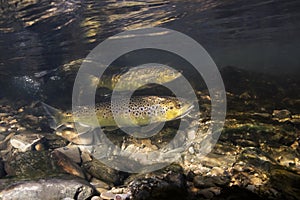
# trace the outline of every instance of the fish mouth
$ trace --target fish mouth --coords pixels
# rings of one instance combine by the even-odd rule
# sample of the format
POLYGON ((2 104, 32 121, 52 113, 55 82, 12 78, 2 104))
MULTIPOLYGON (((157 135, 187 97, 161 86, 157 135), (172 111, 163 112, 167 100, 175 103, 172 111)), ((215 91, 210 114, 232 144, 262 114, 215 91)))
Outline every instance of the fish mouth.
POLYGON ((184 117, 187 116, 194 107, 193 103, 192 105, 189 106, 185 112, 181 115, 175 118, 175 119, 179 119, 184 117))

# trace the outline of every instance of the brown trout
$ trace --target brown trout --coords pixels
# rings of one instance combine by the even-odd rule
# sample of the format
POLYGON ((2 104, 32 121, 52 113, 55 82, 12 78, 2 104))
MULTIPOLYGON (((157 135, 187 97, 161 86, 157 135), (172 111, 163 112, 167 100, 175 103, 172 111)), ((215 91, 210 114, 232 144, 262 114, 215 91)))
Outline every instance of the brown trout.
POLYGON ((74 122, 78 122, 82 125, 93 128, 100 127, 120 127, 141 126, 150 124, 164 122, 174 120, 182 117, 189 113, 193 107, 192 103, 182 98, 166 96, 162 97, 156 96, 135 96, 130 99, 129 106, 126 106, 126 102, 122 99, 111 101, 102 102, 95 105, 95 107, 89 106, 83 106, 76 110, 73 114, 69 113, 63 112, 48 105, 43 103, 43 106, 50 119, 50 128, 56 129, 62 125, 74 122), (117 115, 119 122, 117 126, 113 113, 117 115), (93 117, 95 113, 98 121, 95 121, 93 117))
POLYGON ((99 81, 97 87, 104 87, 112 90, 119 91, 129 91, 133 89, 134 88, 141 88, 139 87, 143 85, 145 86, 141 87, 142 88, 146 88, 145 83, 153 83, 162 84, 170 82, 180 77, 182 74, 179 72, 170 68, 164 67, 162 67, 158 65, 152 65, 150 66, 143 66, 129 69, 126 73, 121 73, 115 74, 111 76, 104 75, 99 79, 93 79, 96 81, 100 80, 99 81), (123 84, 119 84, 117 88, 116 86, 121 79, 123 84))

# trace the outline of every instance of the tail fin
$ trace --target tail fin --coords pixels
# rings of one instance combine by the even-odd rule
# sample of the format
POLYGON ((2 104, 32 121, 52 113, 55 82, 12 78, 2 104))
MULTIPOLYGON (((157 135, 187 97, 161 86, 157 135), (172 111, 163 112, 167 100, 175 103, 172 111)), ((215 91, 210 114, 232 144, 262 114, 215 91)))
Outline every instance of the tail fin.
POLYGON ((47 116, 50 128, 55 129, 56 129, 61 125, 62 125, 63 116, 61 111, 49 105, 42 102, 41 103, 46 113, 46 117, 47 116))

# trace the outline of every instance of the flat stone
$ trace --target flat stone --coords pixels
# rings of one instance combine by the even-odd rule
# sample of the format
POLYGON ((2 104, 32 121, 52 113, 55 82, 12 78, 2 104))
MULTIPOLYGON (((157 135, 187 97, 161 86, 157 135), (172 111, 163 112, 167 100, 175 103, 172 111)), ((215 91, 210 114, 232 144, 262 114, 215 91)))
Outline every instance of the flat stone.
POLYGON ((290 118, 291 116, 291 112, 288 110, 284 109, 282 110, 275 110, 273 111, 272 116, 279 119, 290 118))
POLYGON ((272 116, 268 113, 253 113, 252 116, 256 116, 264 118, 269 118, 272 116))
POLYGON ((201 158, 201 164, 205 165, 203 166, 214 167, 231 167, 236 160, 236 156, 234 155, 223 155, 214 153, 210 153, 205 156, 201 158))
POLYGON ((63 147, 55 149, 56 150, 64 154, 65 155, 73 161, 77 163, 81 163, 81 158, 79 148, 76 146, 71 146, 67 147, 63 147))
POLYGON ((45 139, 42 135, 36 134, 20 134, 18 135, 14 135, 10 140, 11 145, 15 148, 19 150, 21 152, 25 152, 32 149, 37 143, 43 142, 43 139, 45 139))
POLYGON ((79 200, 83 200, 91 197, 94 193, 94 189, 88 182, 84 180, 66 176, 67 177, 61 178, 52 178, 42 179, 34 181, 23 181, 15 182, 12 184, 8 185, 5 189, 0 192, 0 199, 12 199, 33 200, 37 200, 41 199, 45 200, 60 199, 74 199, 75 196, 79 200))
POLYGON ((100 196, 101 198, 106 199, 114 199, 115 198, 115 194, 112 193, 108 191, 106 192, 102 192, 100 196))

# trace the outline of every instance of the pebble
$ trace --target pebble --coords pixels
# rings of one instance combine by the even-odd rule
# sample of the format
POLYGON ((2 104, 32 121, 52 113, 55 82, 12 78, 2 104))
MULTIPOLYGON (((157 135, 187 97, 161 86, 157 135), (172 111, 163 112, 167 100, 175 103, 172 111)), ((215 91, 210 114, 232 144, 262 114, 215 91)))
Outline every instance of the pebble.
POLYGON ((16 119, 14 119, 10 121, 9 124, 14 124, 18 122, 16 119))
POLYGON ((193 147, 189 147, 188 151, 189 151, 190 154, 194 154, 195 152, 193 147))
POLYGON ((8 130, 4 127, 0 126, 0 133, 6 132, 8 130))
POLYGON ((41 143, 39 143, 35 145, 35 150, 40 151, 45 150, 45 146, 41 143))
POLYGON ((192 131, 188 131, 188 139, 190 140, 194 140, 196 137, 196 135, 194 130, 190 130, 192 131))
POLYGON ((1 117, 5 117, 9 115, 8 113, 2 113, 1 111, 0 116, 1 117))

